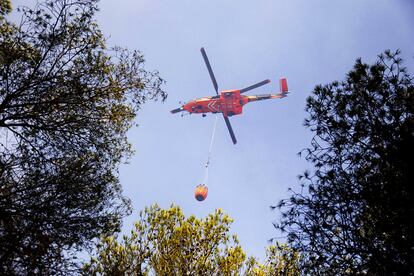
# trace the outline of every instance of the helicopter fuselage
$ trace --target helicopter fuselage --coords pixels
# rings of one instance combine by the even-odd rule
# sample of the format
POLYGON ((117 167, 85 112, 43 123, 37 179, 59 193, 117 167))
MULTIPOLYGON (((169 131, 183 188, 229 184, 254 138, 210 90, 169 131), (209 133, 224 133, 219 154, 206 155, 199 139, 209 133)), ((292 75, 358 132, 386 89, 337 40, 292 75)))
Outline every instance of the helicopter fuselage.
POLYGON ((210 113, 223 113, 224 116, 228 117, 241 114, 243 110, 243 106, 248 103, 252 101, 271 99, 282 98, 286 96, 287 92, 283 92, 278 94, 250 95, 241 95, 240 90, 225 90, 221 91, 220 95, 214 96, 205 97, 196 99, 186 103, 180 108, 172 111, 173 113, 181 111, 186 111, 190 113, 199 113, 203 114, 210 113))
POLYGON ((231 116, 243 113, 242 112, 243 105, 249 102, 248 96, 241 95, 239 90, 225 90, 220 93, 220 95, 215 96, 205 97, 193 100, 183 105, 182 108, 190 113, 203 113, 201 114, 210 113, 222 113, 226 116, 231 116))

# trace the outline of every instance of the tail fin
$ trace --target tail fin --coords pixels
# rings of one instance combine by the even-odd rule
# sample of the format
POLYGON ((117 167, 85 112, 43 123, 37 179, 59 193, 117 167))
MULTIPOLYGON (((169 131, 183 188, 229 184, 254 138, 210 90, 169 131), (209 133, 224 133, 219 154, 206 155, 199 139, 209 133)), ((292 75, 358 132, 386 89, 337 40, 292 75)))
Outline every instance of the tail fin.
POLYGON ((288 89, 287 79, 285 78, 281 78, 280 81, 280 91, 283 95, 284 94, 288 93, 289 90, 288 89))

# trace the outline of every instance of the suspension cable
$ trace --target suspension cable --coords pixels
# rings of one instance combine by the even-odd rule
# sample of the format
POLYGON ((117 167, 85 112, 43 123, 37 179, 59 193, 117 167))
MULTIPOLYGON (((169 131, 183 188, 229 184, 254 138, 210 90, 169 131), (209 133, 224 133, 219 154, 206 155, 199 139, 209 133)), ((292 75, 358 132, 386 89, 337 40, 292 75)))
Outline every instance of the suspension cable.
POLYGON ((207 161, 205 165, 205 175, 202 184, 207 185, 208 179, 208 171, 211 157, 213 145, 215 134, 217 124, 218 116, 216 115, 212 134, 209 149, 207 161))

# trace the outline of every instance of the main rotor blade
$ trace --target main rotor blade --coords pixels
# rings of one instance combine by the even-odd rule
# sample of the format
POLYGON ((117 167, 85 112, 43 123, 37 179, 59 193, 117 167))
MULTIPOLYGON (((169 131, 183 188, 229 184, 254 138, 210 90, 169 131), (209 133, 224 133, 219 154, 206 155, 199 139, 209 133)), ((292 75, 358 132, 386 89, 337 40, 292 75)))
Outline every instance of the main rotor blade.
POLYGON ((228 129, 234 145, 235 143, 236 145, 237 141, 235 137, 234 133, 232 129, 232 127, 230 123, 229 118, 223 114, 224 119, 226 123, 228 129))
POLYGON ((205 62, 210 75, 211 79, 213 83, 213 85, 218 96, 218 87, 217 82, 216 80, 213 72, 208 58, 204 49, 205 48, 201 48, 200 50, 204 59, 205 62))
POLYGON ((240 90, 240 93, 244 93, 250 90, 257 88, 270 82, 270 80, 268 79, 263 81, 262 81, 253 85, 240 90))

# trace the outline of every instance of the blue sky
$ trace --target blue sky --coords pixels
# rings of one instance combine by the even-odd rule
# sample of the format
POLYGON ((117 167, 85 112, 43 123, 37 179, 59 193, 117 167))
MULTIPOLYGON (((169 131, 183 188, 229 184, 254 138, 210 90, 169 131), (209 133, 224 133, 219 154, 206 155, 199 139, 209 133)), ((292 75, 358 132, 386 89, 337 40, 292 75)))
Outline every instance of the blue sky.
POLYGON ((277 213, 270 211, 269 206, 290 195, 286 189, 298 187, 297 175, 312 167, 296 154, 310 143, 311 133, 303 127, 305 100, 315 85, 343 79, 358 56, 369 62, 375 61, 377 55, 386 49, 401 49, 408 65, 412 68, 414 52, 414 6, 409 1, 371 0, 362 1, 294 0, 290 1, 262 0, 251 1, 221 0, 200 1, 122 0, 116 1, 102 0, 98 20, 110 43, 141 50, 145 54, 147 70, 157 69, 167 82, 164 88, 170 95, 165 103, 147 103, 136 118, 140 127, 131 129, 129 137, 137 153, 128 164, 121 167, 120 175, 125 195, 132 199, 134 213, 124 220, 124 231, 130 229, 140 209, 155 202, 166 208, 172 203, 180 205, 186 214, 203 217, 217 208, 222 208, 235 220, 232 229, 248 254, 263 258, 268 239, 279 235, 270 223, 277 218, 277 213), (232 144, 223 120, 219 118, 210 168, 209 195, 206 201, 199 203, 193 197, 194 187, 202 181, 214 119, 214 114, 205 118, 195 115, 181 117, 168 111, 179 106, 178 102, 215 94, 200 52, 200 47, 205 47, 221 90, 242 88, 267 78, 271 79, 272 83, 250 92, 254 94, 277 92, 279 76, 287 76, 291 93, 287 98, 247 104, 244 108, 243 115, 230 118, 238 141, 236 147, 232 144))
MULTIPOLYGON (((407 65, 413 74, 414 52, 414 4, 408 0, 350 0, 346 1, 330 0, 259 0, 251 1, 223 0, 198 1, 184 0, 171 1, 163 0, 101 0, 98 21, 110 44, 141 50, 146 57, 146 70, 158 70, 167 83, 164 88, 170 95, 165 103, 146 103, 137 117, 138 126, 130 130, 129 138, 136 152, 128 164, 121 166, 120 175, 125 194, 133 201, 134 213, 124 220, 124 231, 131 229, 139 211, 150 204, 157 203, 165 208, 174 202, 182 207, 186 215, 206 216, 217 208, 223 208, 235 221, 231 231, 237 234, 243 247, 248 254, 263 258, 268 239, 279 235, 270 223, 277 218, 277 212, 271 212, 268 207, 289 196, 287 188, 298 188, 297 175, 312 167, 296 154, 309 144, 312 133, 303 127, 305 101, 315 85, 343 79, 358 56, 369 62, 375 61, 377 55, 386 49, 401 49, 407 65), (209 195, 206 201, 199 203, 193 197, 194 187, 202 181, 215 115, 204 117, 194 115, 182 117, 170 114, 170 110, 179 106, 178 102, 214 94, 214 90, 200 52, 200 47, 205 47, 221 90, 242 88, 268 78, 272 83, 247 93, 251 95, 278 91, 278 79, 283 76, 287 77, 291 92, 287 98, 251 103, 245 106, 242 115, 232 117, 231 121, 238 141, 236 147, 232 144, 223 119, 219 118, 210 168, 209 195)), ((15 7, 28 1, 11 1, 15 7)))

